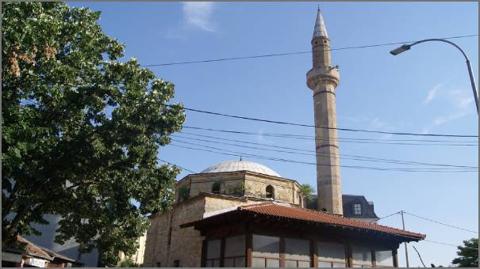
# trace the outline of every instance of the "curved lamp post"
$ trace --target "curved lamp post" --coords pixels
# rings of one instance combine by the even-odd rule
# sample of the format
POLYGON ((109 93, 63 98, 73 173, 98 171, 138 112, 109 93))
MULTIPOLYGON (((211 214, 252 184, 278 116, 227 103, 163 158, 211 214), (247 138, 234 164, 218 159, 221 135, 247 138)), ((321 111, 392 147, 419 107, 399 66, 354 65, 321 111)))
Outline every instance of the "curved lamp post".
POLYGON ((461 52, 465 59, 468 70, 471 85, 477 110, 477 116, 479 113, 478 96, 477 94, 475 82, 472 70, 469 59, 465 53, 459 46, 452 42, 444 39, 439 39, 433 38, 431 39, 426 39, 414 42, 414 43, 409 44, 405 44, 395 49, 390 51, 391 54, 395 56, 408 50, 413 46, 422 43, 426 42, 435 41, 447 43, 453 46, 459 50, 461 52))

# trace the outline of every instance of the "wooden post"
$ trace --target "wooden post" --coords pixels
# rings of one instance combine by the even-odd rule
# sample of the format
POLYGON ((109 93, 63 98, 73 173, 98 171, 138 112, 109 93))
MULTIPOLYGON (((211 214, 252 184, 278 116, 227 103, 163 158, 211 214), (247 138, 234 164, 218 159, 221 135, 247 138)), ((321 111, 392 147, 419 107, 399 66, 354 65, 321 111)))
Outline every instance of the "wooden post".
POLYGON ((279 248, 279 266, 280 268, 284 268, 285 266, 285 239, 284 237, 280 237, 279 248))
POLYGON ((220 253, 220 267, 224 267, 224 263, 225 247, 225 237, 223 237, 221 238, 220 253))
POLYGON ((245 234, 246 241, 245 258, 245 263, 246 267, 252 267, 252 233, 247 229, 246 233, 245 234))
POLYGON ((310 266, 313 268, 317 268, 318 266, 317 248, 317 244, 315 240, 310 240, 310 266))
POLYGON ((350 244, 347 243, 345 246, 346 246, 346 255, 347 263, 347 267, 353 267, 353 266, 352 249, 350 244))
POLYGON ((206 267, 206 263, 207 241, 208 243, 207 239, 204 239, 202 242, 201 259, 201 267, 206 267))
POLYGON ((393 257, 393 266, 397 268, 398 266, 398 256, 397 249, 395 249, 392 251, 393 257))
POLYGON ((372 266, 375 267, 376 267, 376 258, 375 251, 373 248, 371 251, 372 262, 372 266))

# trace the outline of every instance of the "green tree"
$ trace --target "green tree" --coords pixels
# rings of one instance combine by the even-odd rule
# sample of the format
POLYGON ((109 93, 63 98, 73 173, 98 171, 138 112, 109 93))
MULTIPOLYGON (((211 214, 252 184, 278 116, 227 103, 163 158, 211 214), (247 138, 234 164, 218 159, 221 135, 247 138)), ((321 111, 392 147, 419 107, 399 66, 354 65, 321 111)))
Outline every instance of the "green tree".
POLYGON ((458 265, 460 267, 478 267, 479 263, 478 252, 478 238, 471 238, 473 239, 463 241, 464 246, 460 246, 456 247, 458 248, 457 255, 460 257, 455 258, 452 262, 452 264, 458 265))
POLYGON ((61 215, 61 220, 56 240, 61 244, 72 237, 79 242, 82 251, 99 248, 103 265, 115 265, 118 261, 118 254, 121 250, 128 256, 135 252, 137 238, 144 233, 147 227, 146 215, 167 209, 173 200, 175 178, 179 171, 177 167, 157 164, 157 154, 160 147, 170 142, 169 134, 180 130, 185 118, 182 105, 168 103, 174 94, 174 84, 155 77, 152 71, 141 67, 135 59, 120 61, 123 56, 123 44, 104 34, 97 22, 101 13, 84 8, 71 8, 60 2, 2 2, 2 129, 2 226, 3 244, 13 243, 16 234, 39 234, 31 227, 32 223, 48 224, 42 217, 47 213, 61 215))
POLYGON ((302 184, 300 188, 300 191, 305 198, 307 202, 311 200, 314 192, 314 190, 312 186, 308 184, 302 184))

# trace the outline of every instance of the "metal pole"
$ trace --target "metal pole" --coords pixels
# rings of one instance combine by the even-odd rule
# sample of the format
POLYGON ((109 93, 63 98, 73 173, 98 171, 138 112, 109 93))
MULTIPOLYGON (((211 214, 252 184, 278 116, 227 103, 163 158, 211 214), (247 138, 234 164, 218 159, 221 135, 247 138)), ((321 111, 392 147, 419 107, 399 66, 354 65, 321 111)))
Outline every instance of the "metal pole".
POLYGON ((477 110, 477 114, 479 114, 480 112, 479 113, 478 97, 476 89, 475 81, 472 70, 470 62, 467 58, 466 61, 466 62, 469 74, 471 85, 473 93, 476 106, 477 110))
POLYGON ((390 51, 393 55, 397 55, 405 51, 410 49, 411 47, 416 45, 419 44, 427 42, 435 41, 447 43, 453 46, 459 50, 465 58, 469 74, 470 80, 471 85, 477 110, 477 115, 480 115, 480 112, 478 102, 478 97, 476 89, 475 81, 469 59, 465 52, 456 44, 455 43, 445 39, 432 38, 430 39, 426 39, 414 42, 410 44, 405 44, 395 50, 390 51), (398 50, 400 51, 395 51, 398 50))
MULTIPOLYGON (((408 253, 407 244, 405 241, 404 246, 405 250, 406 266, 408 269, 409 267, 409 260, 408 253)), ((402 219, 402 224, 403 230, 405 230, 404 215, 404 211, 402 210, 400 211, 402 219)))

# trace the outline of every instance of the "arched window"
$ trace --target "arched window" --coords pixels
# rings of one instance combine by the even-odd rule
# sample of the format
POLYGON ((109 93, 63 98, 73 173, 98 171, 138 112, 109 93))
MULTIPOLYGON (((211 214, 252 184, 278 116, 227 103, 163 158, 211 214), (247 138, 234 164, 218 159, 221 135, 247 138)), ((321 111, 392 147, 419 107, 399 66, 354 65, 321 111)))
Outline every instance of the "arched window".
POLYGON ((269 185, 266 188, 266 198, 270 198, 275 199, 275 193, 274 193, 275 191, 273 186, 269 185))
POLYGON ((214 193, 219 194, 220 192, 220 184, 221 186, 220 182, 215 182, 214 184, 213 182, 212 189, 212 193, 214 193))

